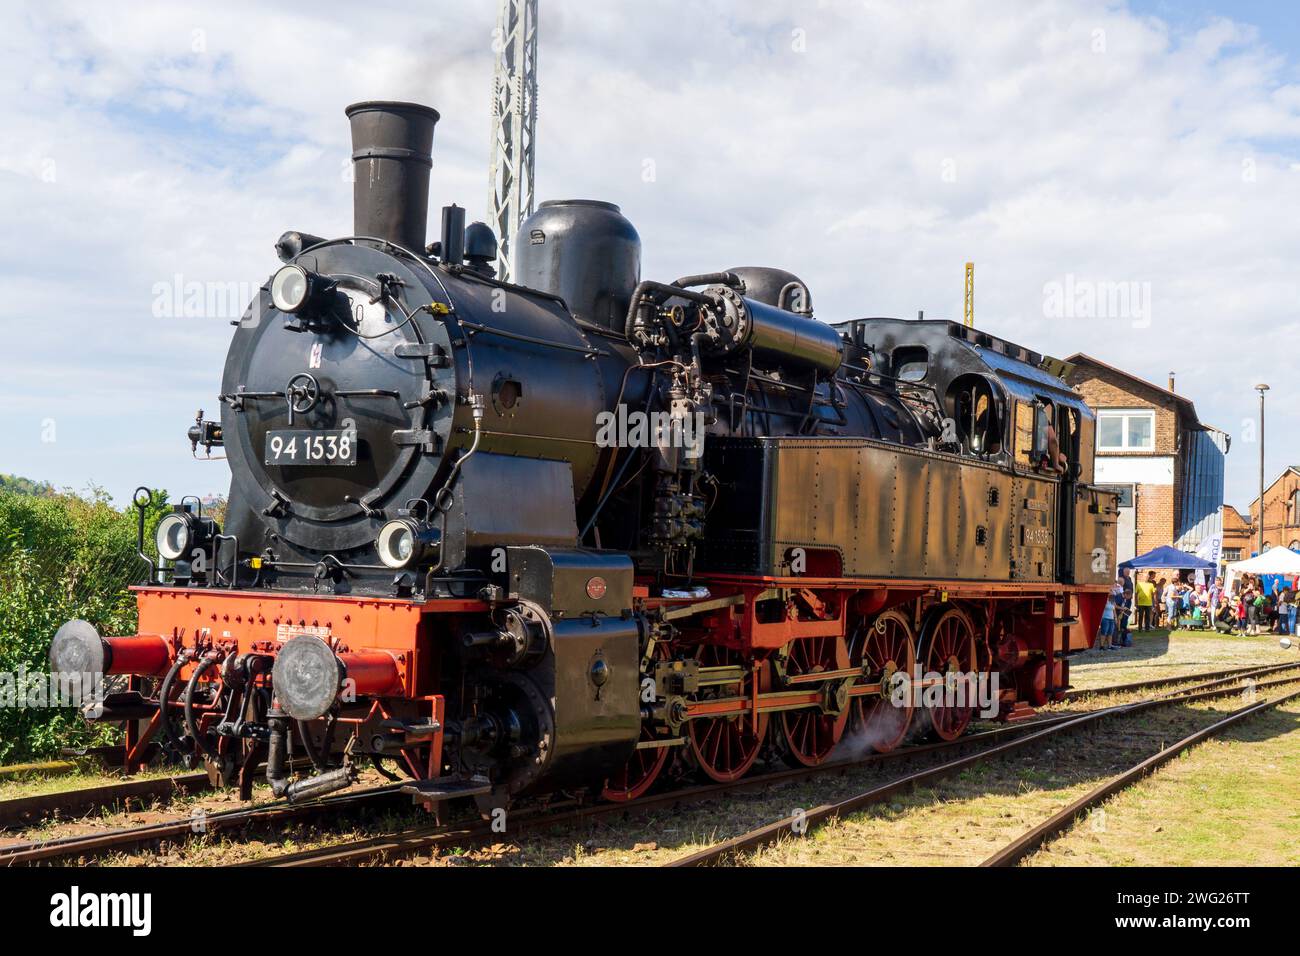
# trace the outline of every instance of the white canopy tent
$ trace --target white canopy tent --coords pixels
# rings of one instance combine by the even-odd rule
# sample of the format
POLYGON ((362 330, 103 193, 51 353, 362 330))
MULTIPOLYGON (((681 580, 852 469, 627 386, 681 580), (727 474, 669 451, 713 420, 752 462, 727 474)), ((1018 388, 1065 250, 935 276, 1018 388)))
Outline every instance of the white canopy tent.
POLYGON ((1228 588, 1232 586, 1237 576, 1242 574, 1263 575, 1273 574, 1300 575, 1300 554, 1284 547, 1275 547, 1251 558, 1229 563, 1226 570, 1226 581, 1228 588))

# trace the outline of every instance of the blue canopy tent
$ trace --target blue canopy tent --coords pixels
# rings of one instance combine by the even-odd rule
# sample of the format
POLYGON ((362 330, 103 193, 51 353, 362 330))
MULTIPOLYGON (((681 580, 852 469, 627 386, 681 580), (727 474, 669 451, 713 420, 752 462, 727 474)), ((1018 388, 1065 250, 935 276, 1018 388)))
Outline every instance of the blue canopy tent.
MULTIPOLYGON (((1146 569, 1195 570, 1206 571, 1205 579, 1213 579, 1218 569, 1214 562, 1170 546, 1160 546, 1151 551, 1119 564, 1120 569, 1140 570, 1146 569)), ((1198 608, 1193 614, 1194 622, 1201 622, 1201 612, 1198 608)), ((1188 605, 1184 598, 1183 609, 1185 615, 1188 610, 1188 605)), ((1160 600, 1160 595, 1156 595, 1157 604, 1160 600)), ((1179 621, 1183 622, 1184 618, 1180 616, 1179 621)), ((1199 624, 1193 626, 1205 626, 1199 624)))
POLYGON ((1161 546, 1141 555, 1119 564, 1120 569, 1138 570, 1143 569, 1199 570, 1217 571, 1216 563, 1170 546, 1161 546))

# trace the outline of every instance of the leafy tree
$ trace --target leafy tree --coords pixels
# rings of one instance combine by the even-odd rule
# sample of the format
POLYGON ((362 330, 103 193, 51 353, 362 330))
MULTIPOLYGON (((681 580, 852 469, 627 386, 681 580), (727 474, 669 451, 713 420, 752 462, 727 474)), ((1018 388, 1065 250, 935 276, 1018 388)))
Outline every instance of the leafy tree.
MULTIPOLYGON (((0 679, 7 674, 15 690, 18 674, 43 675, 48 671, 47 652, 54 633, 69 618, 83 618, 107 634, 133 634, 137 625, 135 603, 126 586, 144 580, 147 566, 137 553, 136 508, 115 509, 102 489, 93 489, 85 495, 52 492, 39 496, 0 488, 0 679)), ((62 746, 78 746, 110 740, 116 732, 106 725, 87 726, 74 708, 12 706, 0 682, 0 762, 54 756, 62 746)), ((166 493, 155 493, 146 511, 146 552, 157 559, 149 532, 166 508, 166 493)))
POLYGON ((53 494, 53 487, 47 483, 40 482, 14 475, 0 474, 0 491, 11 491, 22 494, 39 495, 53 494))

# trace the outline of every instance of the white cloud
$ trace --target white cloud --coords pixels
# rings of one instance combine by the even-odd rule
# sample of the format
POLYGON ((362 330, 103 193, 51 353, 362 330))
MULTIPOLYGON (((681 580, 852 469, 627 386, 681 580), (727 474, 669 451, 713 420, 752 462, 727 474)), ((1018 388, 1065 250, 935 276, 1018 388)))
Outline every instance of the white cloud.
MULTIPOLYGON (((541 0, 539 195, 603 197, 620 203, 643 235, 646 274, 659 277, 747 263, 781 264, 806 276, 824 319, 887 314, 960 315, 962 263, 976 260, 978 324, 1050 354, 1088 351, 1161 383, 1171 368, 1206 420, 1235 432, 1254 411, 1254 381, 1271 380, 1270 473, 1295 456, 1282 440, 1298 426, 1292 357, 1300 284, 1296 277, 1300 92, 1293 65, 1246 25, 1218 18, 1191 35, 1105 2, 977 3, 599 3, 541 0), (1045 319, 1043 285, 1066 277, 1151 283, 1152 326, 1045 319)), ((331 4, 273 9, 254 3, 34 3, 10 14, 0 45, 0 179, 3 352, 0 362, 0 469, 77 485, 92 477, 123 497, 141 480, 201 494, 224 486, 223 465, 190 465, 182 433, 195 408, 212 409, 229 329, 224 320, 154 319, 150 292, 157 281, 260 282, 276 263, 270 245, 288 227, 329 234, 349 228, 345 104, 365 98, 413 98, 439 108, 431 205, 455 201, 484 216, 494 2, 331 4), (40 420, 58 415, 59 451, 40 443, 40 420)), ((1238 443, 1229 459, 1229 499, 1241 505, 1252 495, 1255 450, 1238 443)))

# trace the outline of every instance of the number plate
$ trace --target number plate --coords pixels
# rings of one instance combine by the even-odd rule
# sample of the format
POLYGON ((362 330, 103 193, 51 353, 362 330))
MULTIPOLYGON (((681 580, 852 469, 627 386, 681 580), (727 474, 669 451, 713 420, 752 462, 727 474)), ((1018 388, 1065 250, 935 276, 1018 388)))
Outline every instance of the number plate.
POLYGON ((307 625, 282 624, 277 625, 277 642, 284 643, 296 636, 305 635, 315 636, 327 641, 331 638, 330 627, 307 625))
POLYGON ((355 430, 272 430, 267 433, 265 448, 265 465, 355 465, 357 443, 355 430))

